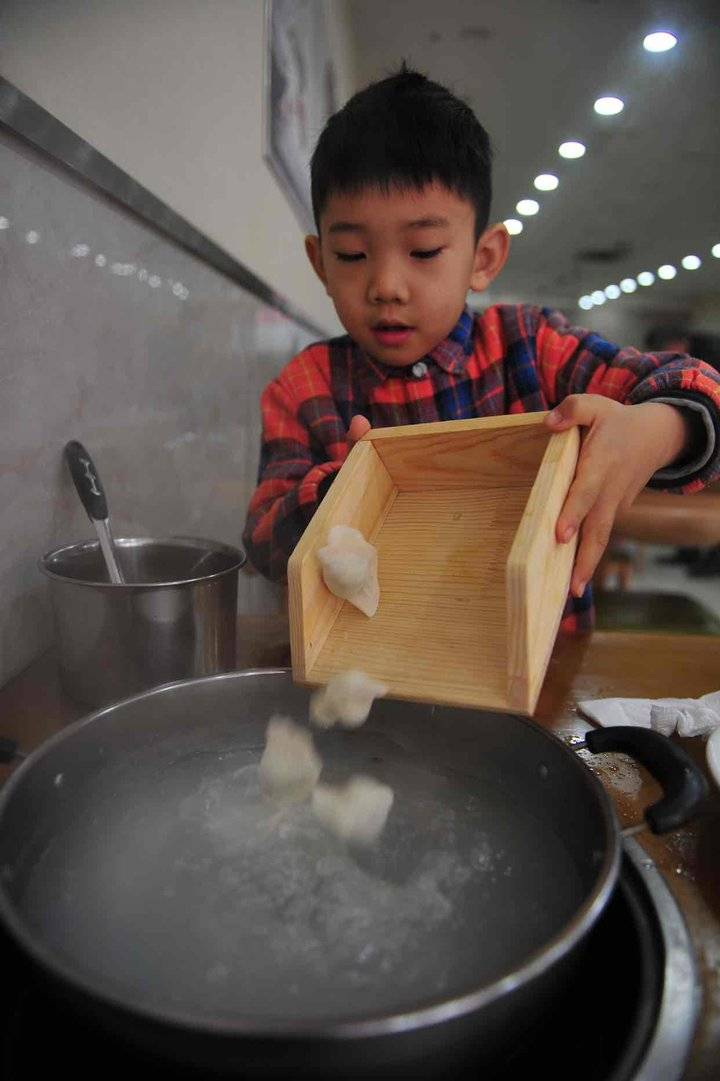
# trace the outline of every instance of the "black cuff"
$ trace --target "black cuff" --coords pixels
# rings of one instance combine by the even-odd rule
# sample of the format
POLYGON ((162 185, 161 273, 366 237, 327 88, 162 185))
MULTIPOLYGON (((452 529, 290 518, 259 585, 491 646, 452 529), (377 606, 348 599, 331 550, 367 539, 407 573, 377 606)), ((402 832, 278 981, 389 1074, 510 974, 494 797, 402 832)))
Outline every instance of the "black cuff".
POLYGON ((692 391, 674 390, 669 393, 652 397, 645 401, 672 405, 677 401, 677 408, 682 409, 684 418, 689 421, 691 428, 690 443, 682 458, 661 470, 648 482, 648 488, 668 490, 684 488, 698 478, 706 476, 713 463, 717 461, 720 444, 720 414, 706 395, 692 391), (683 409, 683 402, 687 402, 692 407, 683 409), (693 469, 693 463, 699 464, 693 469))

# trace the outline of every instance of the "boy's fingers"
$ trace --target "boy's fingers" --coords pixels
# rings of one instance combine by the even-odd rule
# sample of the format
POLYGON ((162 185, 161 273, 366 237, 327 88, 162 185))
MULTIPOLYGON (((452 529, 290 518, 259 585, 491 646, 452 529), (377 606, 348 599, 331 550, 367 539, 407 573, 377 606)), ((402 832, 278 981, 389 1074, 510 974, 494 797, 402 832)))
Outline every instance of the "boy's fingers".
POLYGON ((584 528, 582 540, 577 552, 570 588, 575 597, 582 597, 589 580, 595 572, 603 552, 608 545, 613 526, 612 519, 599 522, 595 528, 590 530, 584 528))
POLYGON ((616 509, 607 503, 597 503, 583 523, 582 533, 571 581, 571 592, 576 596, 582 596, 588 581, 591 579, 608 544, 612 531, 616 509))
POLYGON ((605 475, 594 471, 581 470, 572 483, 556 525, 556 538, 561 543, 566 543, 575 535, 584 519, 599 498, 605 479, 605 475))
POLYGON ((567 397, 549 413, 546 419, 546 424, 555 430, 561 430, 575 425, 588 426, 596 419, 597 409, 591 395, 579 395, 575 394, 567 397))
POLYGON ((371 428, 370 422, 363 415, 357 415, 352 418, 347 435, 347 441, 350 448, 363 437, 371 428))

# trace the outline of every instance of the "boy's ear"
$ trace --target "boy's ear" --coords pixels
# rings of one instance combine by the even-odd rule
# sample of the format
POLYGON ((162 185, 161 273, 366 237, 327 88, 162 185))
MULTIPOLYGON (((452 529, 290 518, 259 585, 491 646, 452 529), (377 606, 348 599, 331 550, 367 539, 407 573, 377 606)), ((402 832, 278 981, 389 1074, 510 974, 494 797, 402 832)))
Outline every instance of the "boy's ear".
POLYGON ((317 235, 307 235, 305 238, 305 249, 309 260, 316 274, 325 287, 327 288, 327 282, 322 255, 320 239, 317 235))
POLYGON ((476 246, 470 285, 470 289, 478 292, 486 290, 502 269, 508 257, 510 242, 509 235, 503 223, 491 226, 479 237, 476 246))

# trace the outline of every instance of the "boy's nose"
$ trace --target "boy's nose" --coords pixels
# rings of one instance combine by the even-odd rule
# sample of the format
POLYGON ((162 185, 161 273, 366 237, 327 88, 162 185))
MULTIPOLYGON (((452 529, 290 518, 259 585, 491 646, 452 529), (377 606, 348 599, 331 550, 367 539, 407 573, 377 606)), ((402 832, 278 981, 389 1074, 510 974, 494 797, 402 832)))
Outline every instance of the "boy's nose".
POLYGON ((406 284, 401 274, 390 265, 376 268, 368 280, 368 300, 373 304, 405 303, 408 299, 408 292, 406 284))

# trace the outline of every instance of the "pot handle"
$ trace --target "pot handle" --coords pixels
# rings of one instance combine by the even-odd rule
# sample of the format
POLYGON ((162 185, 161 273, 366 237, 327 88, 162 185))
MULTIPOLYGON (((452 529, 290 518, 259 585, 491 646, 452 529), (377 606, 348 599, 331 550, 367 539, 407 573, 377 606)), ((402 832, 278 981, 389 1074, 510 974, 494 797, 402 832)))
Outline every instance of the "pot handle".
POLYGON ((682 748, 657 731, 632 726, 614 726, 590 730, 585 735, 585 744, 592 753, 621 752, 629 755, 643 764, 664 789, 664 796, 644 811, 644 817, 653 833, 660 834, 672 831, 690 819, 708 792, 708 785, 702 770, 682 748))

